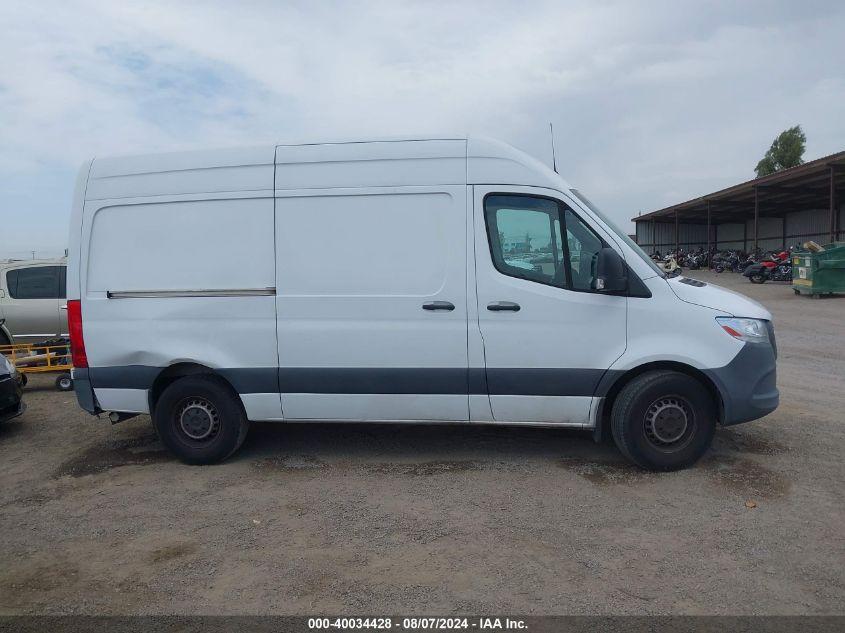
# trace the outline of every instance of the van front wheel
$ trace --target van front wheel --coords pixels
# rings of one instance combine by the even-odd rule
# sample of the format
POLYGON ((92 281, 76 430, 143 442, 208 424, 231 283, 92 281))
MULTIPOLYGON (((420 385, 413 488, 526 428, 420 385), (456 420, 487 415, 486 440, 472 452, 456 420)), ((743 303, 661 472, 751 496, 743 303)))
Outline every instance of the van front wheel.
POLYGON ((186 376, 173 382, 163 391, 156 404, 154 414, 154 425, 161 440, 167 448, 183 461, 190 464, 210 464, 224 460, 238 449, 245 439, 248 427, 248 421, 239 400, 228 384, 218 377, 209 375, 186 376))
POLYGON ((662 471, 677 470, 693 464, 706 452, 712 441, 716 424, 716 408, 710 393, 699 381, 683 373, 667 370, 649 371, 636 377, 621 390, 614 403, 611 414, 611 427, 614 440, 621 452, 629 459, 645 469, 662 471))

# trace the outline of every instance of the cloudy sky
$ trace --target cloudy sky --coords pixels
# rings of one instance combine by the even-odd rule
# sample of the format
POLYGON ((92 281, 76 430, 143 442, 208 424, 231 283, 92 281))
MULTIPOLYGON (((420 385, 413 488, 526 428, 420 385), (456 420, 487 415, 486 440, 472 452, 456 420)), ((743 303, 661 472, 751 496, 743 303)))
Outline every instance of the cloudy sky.
POLYGON ((532 2, 410 2, 248 1, 41 2, 2 0, 0 12, 0 257, 56 254, 65 248, 69 207, 76 170, 84 159, 95 155, 279 141, 395 135, 412 132, 478 133, 501 138, 549 162, 548 121, 555 123, 559 171, 618 221, 752 177, 754 166, 778 132, 799 122, 806 130, 808 160, 845 148, 845 3, 837 1, 729 2, 638 1, 532 2))

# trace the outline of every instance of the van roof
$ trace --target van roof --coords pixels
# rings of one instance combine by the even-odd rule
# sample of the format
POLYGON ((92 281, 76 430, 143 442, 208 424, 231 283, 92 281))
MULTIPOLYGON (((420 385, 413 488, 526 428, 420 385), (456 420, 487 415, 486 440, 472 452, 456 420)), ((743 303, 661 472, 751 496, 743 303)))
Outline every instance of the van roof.
POLYGON ((256 146, 96 158, 91 165, 85 198, 89 200, 198 193, 348 187, 489 184, 537 186, 555 189, 570 188, 561 177, 540 161, 506 143, 486 137, 445 135, 414 135, 401 137, 282 143, 256 146))

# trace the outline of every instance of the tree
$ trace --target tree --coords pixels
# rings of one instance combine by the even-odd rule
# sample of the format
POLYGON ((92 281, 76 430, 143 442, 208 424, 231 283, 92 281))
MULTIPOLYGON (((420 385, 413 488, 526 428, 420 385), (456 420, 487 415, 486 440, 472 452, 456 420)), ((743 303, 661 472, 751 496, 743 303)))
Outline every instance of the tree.
POLYGON ((799 124, 780 133, 764 156, 758 163, 755 169, 757 177, 761 177, 792 167, 803 164, 803 154, 805 150, 806 137, 799 124))

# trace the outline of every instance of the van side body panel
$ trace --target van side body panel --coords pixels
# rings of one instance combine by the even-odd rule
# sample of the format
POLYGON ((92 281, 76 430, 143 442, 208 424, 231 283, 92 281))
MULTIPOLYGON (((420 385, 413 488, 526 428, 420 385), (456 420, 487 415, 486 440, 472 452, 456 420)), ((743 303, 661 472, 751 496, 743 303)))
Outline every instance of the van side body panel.
POLYGON ((276 196, 277 298, 280 387, 285 419, 382 420, 468 420, 468 412, 465 141, 428 140, 416 141, 280 146, 277 150, 276 196), (449 303, 450 309, 431 308, 436 302, 449 303))
POLYGON ((91 385, 102 410, 148 413, 149 391, 158 371, 181 362, 204 366, 226 377, 227 370, 264 370, 272 379, 266 393, 252 393, 243 402, 250 419, 282 418, 275 374, 278 361, 275 346, 275 279, 273 225, 273 147, 269 148, 155 157, 134 157, 93 162, 83 213, 78 276, 91 385))

